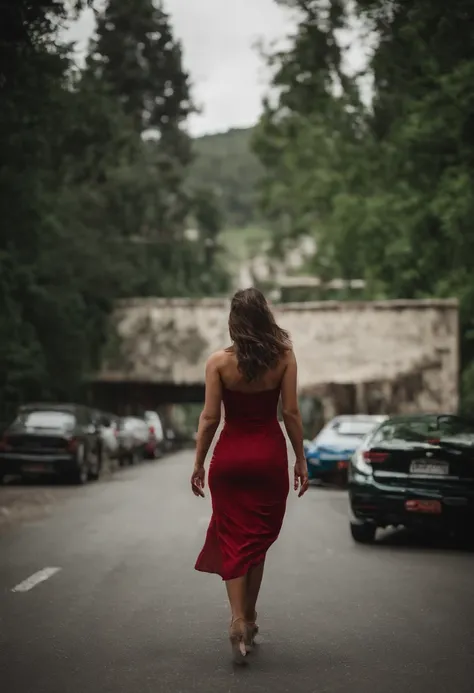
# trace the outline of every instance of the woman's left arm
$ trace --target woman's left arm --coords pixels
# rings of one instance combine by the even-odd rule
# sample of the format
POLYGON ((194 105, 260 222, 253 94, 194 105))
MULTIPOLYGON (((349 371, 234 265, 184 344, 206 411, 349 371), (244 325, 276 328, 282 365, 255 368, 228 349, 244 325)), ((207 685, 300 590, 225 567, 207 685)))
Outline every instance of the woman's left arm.
POLYGON ((221 415, 222 393, 222 385, 218 367, 220 359, 220 354, 216 353, 211 356, 206 364, 205 383, 205 400, 204 407, 199 419, 196 446, 196 455, 193 475, 193 479, 203 482, 197 485, 202 489, 204 486, 204 466, 207 455, 215 434, 220 423, 221 415))

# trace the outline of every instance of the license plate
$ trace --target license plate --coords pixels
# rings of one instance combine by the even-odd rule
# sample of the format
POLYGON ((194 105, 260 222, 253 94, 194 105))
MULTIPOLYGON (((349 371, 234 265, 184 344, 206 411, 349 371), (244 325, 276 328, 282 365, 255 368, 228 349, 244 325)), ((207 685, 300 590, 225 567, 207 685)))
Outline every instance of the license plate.
POLYGON ((431 514, 440 514, 442 511, 442 507, 440 501, 434 500, 408 500, 405 505, 407 511, 412 512, 431 514))
POLYGON ((48 471, 48 469, 47 465, 43 464, 33 464, 29 465, 26 465, 22 466, 22 471, 26 473, 39 473, 48 471))
POLYGON ((424 460, 414 460, 410 466, 410 473, 413 474, 436 476, 445 476, 449 474, 449 464, 445 462, 433 460, 428 461, 424 460))

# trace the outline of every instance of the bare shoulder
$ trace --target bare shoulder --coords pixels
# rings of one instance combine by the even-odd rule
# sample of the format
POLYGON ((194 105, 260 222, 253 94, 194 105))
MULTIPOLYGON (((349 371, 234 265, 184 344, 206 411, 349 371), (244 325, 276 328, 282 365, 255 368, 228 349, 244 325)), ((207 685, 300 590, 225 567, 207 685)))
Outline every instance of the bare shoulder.
POLYGON ((282 358, 282 362, 285 368, 290 365, 296 363, 296 359, 295 354, 293 348, 288 348, 285 352, 282 358))
POLYGON ((227 362, 229 355, 225 352, 227 351, 223 349, 212 353, 209 357, 206 364, 206 368, 213 370, 219 370, 227 362))

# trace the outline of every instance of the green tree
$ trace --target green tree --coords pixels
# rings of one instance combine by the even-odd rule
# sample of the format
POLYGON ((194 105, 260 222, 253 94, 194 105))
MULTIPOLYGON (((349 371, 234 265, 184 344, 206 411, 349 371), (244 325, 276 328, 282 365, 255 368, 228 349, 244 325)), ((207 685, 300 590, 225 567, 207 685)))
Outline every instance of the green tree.
POLYGON ((354 4, 316 0, 280 0, 301 10, 301 21, 290 49, 273 56, 275 71, 274 85, 280 94, 276 106, 266 105, 254 145, 266 169, 263 204, 284 241, 295 234, 312 232, 319 242, 314 269, 351 278, 355 273, 367 278, 369 297, 416 298, 434 296, 458 296, 461 301, 461 325, 465 404, 473 409, 474 355, 474 286, 471 270, 474 252, 470 223, 474 209, 473 60, 472 51, 474 9, 468 0, 455 0, 448 6, 440 0, 405 0, 401 2, 358 1, 354 4), (373 99, 370 108, 362 107, 357 77, 344 76, 338 39, 342 28, 348 25, 349 8, 353 8, 359 21, 376 40, 368 71, 373 79, 373 99))
POLYGON ((218 234, 222 231, 223 221, 222 211, 217 198, 212 188, 201 186, 194 191, 193 202, 193 214, 200 240, 204 245, 205 250, 206 264, 211 267, 215 261, 218 249, 218 234))
POLYGON ((468 0, 456 0, 448 6, 438 0, 412 0, 392 4, 389 12, 381 15, 377 3, 362 0, 358 5, 371 22, 381 38, 371 64, 375 86, 373 116, 370 123, 372 136, 372 187, 370 196, 366 198, 366 223, 364 231, 367 241, 368 276, 387 296, 458 296, 461 301, 461 323, 464 403, 473 412, 474 334, 474 284, 471 270, 474 260, 474 239, 470 229, 474 206, 474 98, 472 89, 474 64, 471 47, 474 36, 474 8, 468 0))
MULTIPOLYGON (((97 32, 90 45, 83 80, 105 92, 118 109, 127 117, 141 140, 141 151, 132 167, 125 171, 123 181, 129 185, 127 215, 119 214, 133 234, 155 245, 149 245, 149 252, 164 252, 164 242, 169 244, 166 254, 179 263, 183 233, 190 208, 190 201, 185 184, 188 167, 192 159, 190 138, 184 127, 187 118, 194 109, 190 94, 189 78, 183 67, 180 43, 174 39, 171 25, 162 3, 155 3, 150 0, 109 0, 102 11, 97 14, 97 32)), ((150 290, 151 282, 146 278, 145 283, 150 290)))
POLYGON ((188 137, 183 128, 184 110, 177 109, 168 98, 169 114, 176 113, 173 121, 163 116, 156 141, 144 141, 133 110, 123 107, 111 84, 88 66, 82 73, 72 63, 69 48, 60 44, 57 31, 68 15, 62 2, 17 2, 13 14, 9 5, 0 5, 0 47, 2 54, 0 128, 0 213, 3 221, 0 236, 0 420, 10 417, 17 405, 31 399, 75 399, 81 396, 82 379, 99 364, 109 313, 116 298, 138 295, 193 295, 222 290, 228 278, 218 259, 210 266, 204 249, 186 240, 183 233, 192 202, 184 184, 189 158, 188 137), (17 40, 8 43, 5 26, 17 40))
POLYGON ((270 57, 270 63, 274 71, 272 86, 277 96, 264 102, 264 111, 254 137, 254 149, 264 167, 265 174, 261 189, 261 203, 264 216, 272 223, 275 233, 277 250, 284 254, 287 241, 303 235, 312 235, 318 240, 317 270, 320 275, 335 273, 349 278, 360 272, 359 251, 355 242, 349 251, 347 245, 347 230, 342 228, 340 216, 356 226, 354 197, 358 195, 365 181, 355 163, 358 156, 364 156, 365 111, 359 95, 357 75, 348 75, 344 69, 344 53, 338 42, 338 34, 350 26, 351 16, 343 0, 328 3, 323 0, 289 1, 281 3, 300 8, 300 22, 289 50, 280 51, 270 57))
MULTIPOLYGON (((164 139, 179 134, 180 128, 194 109, 190 94, 189 78, 182 65, 182 53, 180 43, 174 38, 168 15, 164 12, 163 3, 150 0, 108 0, 104 10, 97 14, 97 34, 90 47, 88 58, 89 70, 108 86, 119 102, 124 112, 131 117, 138 132, 143 132, 149 129, 156 129, 164 139)), ((189 161, 190 147, 183 147, 175 152, 183 162, 189 161)))

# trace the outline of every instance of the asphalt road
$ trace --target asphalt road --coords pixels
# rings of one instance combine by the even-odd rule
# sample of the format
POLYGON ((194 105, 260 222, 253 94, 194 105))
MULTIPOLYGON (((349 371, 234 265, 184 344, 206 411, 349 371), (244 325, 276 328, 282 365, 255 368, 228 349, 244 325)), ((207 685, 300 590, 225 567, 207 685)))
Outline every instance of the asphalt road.
POLYGON ((0 535, 0 686, 3 693, 268 693, 352 693, 408 691, 412 693, 472 693, 474 676, 473 639, 474 631, 474 554, 453 547, 425 546, 405 535, 385 534, 376 546, 354 546, 348 532, 345 492, 312 487, 301 501, 292 497, 281 538, 269 554, 260 607, 261 644, 244 670, 232 667, 227 636, 229 616, 223 585, 217 577, 194 573, 193 564, 203 541, 210 512, 209 500, 194 499, 187 484, 193 455, 186 452, 114 476, 111 480, 74 491, 55 506, 50 515, 8 529, 0 535), (45 568, 60 569, 27 591, 11 591, 45 568))

